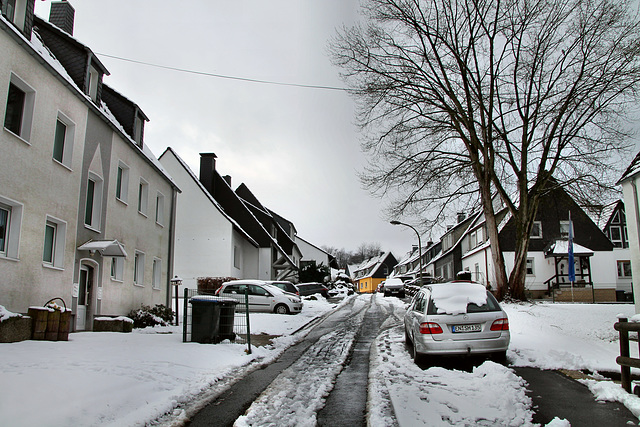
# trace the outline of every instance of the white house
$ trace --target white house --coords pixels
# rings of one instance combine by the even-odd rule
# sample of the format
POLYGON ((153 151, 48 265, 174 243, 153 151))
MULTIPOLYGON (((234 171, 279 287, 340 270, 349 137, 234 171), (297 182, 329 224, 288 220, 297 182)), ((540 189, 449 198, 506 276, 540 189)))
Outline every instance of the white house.
POLYGON ((30 305, 42 305, 52 298, 61 297, 73 311, 74 330, 92 329, 93 317, 100 315, 123 315, 142 305, 168 304, 171 275, 174 201, 178 188, 144 144, 144 123, 148 120, 138 106, 103 83, 102 78, 109 73, 89 48, 72 36, 74 11, 69 2, 52 2, 51 24, 33 14, 33 1, 0 1, 0 52, 0 111, 4 124, 0 136, 3 152, 0 163, 0 304, 15 312, 25 312, 30 305))

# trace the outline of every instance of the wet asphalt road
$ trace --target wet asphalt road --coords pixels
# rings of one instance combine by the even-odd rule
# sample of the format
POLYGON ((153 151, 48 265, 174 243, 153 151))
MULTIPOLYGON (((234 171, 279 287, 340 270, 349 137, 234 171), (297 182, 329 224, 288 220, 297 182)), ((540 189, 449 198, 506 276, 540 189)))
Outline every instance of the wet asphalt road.
POLYGON ((378 330, 385 317, 385 309, 377 305, 370 299, 363 307, 354 307, 354 298, 350 303, 330 314, 314 327, 305 340, 289 348, 274 362, 250 373, 236 383, 192 417, 188 425, 193 427, 208 426, 231 426, 239 416, 243 415, 251 405, 265 390, 275 380, 308 352, 313 354, 313 361, 318 364, 317 370, 326 371, 322 364, 322 353, 328 358, 335 358, 335 347, 349 346, 345 366, 335 380, 335 385, 327 397, 324 407, 317 412, 317 424, 329 426, 354 426, 365 425, 365 418, 369 365, 369 350, 372 342, 378 334, 378 330), (320 338, 342 331, 346 333, 337 333, 338 338, 324 341, 320 338), (354 337, 347 332, 355 333, 354 337))

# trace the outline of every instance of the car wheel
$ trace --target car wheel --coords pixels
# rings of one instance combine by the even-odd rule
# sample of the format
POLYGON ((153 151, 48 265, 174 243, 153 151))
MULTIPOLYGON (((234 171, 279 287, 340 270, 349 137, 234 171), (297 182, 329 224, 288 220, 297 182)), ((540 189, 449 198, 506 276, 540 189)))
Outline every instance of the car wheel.
POLYGON ((422 361, 422 355, 417 351, 416 346, 415 339, 411 339, 412 343, 411 347, 412 353, 411 355, 415 363, 418 364, 422 361))
POLYGON ((289 314, 289 308, 284 304, 279 304, 274 308, 274 312, 278 314, 289 314))
POLYGON ((411 342, 411 340, 407 331, 405 327, 404 329, 405 343, 408 344, 412 343, 411 342))

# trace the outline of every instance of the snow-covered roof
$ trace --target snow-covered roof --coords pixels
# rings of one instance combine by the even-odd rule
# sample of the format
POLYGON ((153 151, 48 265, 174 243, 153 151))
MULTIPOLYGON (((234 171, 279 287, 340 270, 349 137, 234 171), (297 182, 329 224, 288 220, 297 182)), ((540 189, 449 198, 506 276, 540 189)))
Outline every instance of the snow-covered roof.
POLYGON ((631 163, 618 181, 617 184, 619 185, 624 181, 631 178, 635 175, 640 172, 640 152, 639 152, 632 161, 631 163))
MULTIPOLYGON (((566 240, 556 240, 549 248, 546 252, 546 256, 566 256, 568 253, 568 246, 569 242, 566 240)), ((574 255, 587 256, 591 256, 595 253, 593 251, 585 247, 575 243, 573 243, 573 251, 574 255)))

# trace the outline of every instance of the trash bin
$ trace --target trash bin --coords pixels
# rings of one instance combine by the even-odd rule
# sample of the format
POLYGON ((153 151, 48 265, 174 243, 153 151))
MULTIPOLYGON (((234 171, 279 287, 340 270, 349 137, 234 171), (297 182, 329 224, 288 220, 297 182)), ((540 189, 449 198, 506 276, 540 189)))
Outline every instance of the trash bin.
POLYGON ((210 296, 198 296, 190 299, 189 302, 192 306, 192 318, 191 341, 201 343, 218 343, 226 339, 234 339, 235 335, 233 329, 236 301, 230 299, 210 296))
POLYGON ((622 302, 626 301, 625 292, 624 290, 616 290, 616 301, 618 302, 622 302))

